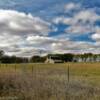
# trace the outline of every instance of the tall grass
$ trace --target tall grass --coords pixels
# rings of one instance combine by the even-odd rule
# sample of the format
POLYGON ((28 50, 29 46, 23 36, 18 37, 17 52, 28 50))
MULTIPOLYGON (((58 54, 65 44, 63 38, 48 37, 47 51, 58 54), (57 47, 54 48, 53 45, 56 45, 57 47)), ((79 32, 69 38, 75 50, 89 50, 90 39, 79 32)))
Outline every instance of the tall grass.
MULTIPOLYGON (((98 74, 99 67, 94 68, 93 66, 89 66, 90 64, 85 66, 84 65, 85 64, 81 64, 81 68, 77 63, 77 67, 73 64, 71 65, 70 63, 70 80, 68 83, 67 74, 67 68, 65 64, 48 64, 50 65, 44 64, 32 64, 28 65, 17 65, 14 67, 15 65, 7 65, 6 67, 2 65, 0 72, 0 97, 16 97, 15 100, 100 100, 100 85, 98 84, 92 84, 91 80, 94 80, 94 77, 97 77, 99 73, 98 74), (84 72, 86 74, 83 74, 84 72), (87 66, 89 67, 85 67, 87 66), (82 72, 83 69, 83 73, 82 72), (72 66, 73 65, 75 66, 72 66), (94 69, 96 70, 93 70, 94 69), (94 72, 96 73, 93 73, 94 72)), ((100 80, 98 79, 97 83, 99 83, 100 80)), ((7 98, 4 99, 8 100, 7 98)))

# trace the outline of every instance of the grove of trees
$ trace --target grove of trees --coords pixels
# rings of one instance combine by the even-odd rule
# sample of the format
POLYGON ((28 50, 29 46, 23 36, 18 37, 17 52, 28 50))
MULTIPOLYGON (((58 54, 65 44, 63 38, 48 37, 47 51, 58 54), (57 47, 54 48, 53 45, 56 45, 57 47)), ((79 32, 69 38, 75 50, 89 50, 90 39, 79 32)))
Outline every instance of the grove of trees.
POLYGON ((83 54, 74 54, 70 53, 62 54, 49 54, 46 56, 41 56, 43 57, 39 56, 40 55, 29 57, 31 58, 23 57, 11 56, 5 55, 5 54, 3 50, 0 50, 0 63, 10 63, 8 64, 13 63, 44 63, 47 57, 52 56, 56 56, 63 60, 65 62, 72 62, 74 58, 86 59, 90 57, 90 58, 93 57, 91 58, 96 59, 98 56, 100 59, 100 54, 85 53, 83 54))
POLYGON ((28 63, 28 58, 22 57, 11 56, 5 55, 4 51, 0 50, 0 63, 10 63, 8 64, 13 63, 28 63))

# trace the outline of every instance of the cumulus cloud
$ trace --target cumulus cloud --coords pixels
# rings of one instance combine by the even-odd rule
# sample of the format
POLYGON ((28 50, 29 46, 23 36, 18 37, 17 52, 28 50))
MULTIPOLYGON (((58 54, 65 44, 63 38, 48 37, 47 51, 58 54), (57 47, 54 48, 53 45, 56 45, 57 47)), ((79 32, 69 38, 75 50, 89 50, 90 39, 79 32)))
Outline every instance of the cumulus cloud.
POLYGON ((66 25, 71 25, 75 24, 80 23, 86 24, 96 22, 94 21, 100 20, 100 16, 97 14, 92 10, 85 10, 87 9, 80 11, 73 16, 71 17, 63 17, 65 16, 55 18, 53 21, 55 21, 53 22, 57 24, 59 23, 68 24, 66 25))
POLYGON ((79 25, 75 24, 77 25, 73 25, 65 30, 66 33, 75 34, 79 34, 86 33, 84 34, 89 33, 90 33, 94 31, 93 26, 89 25, 79 25))
POLYGON ((75 53, 76 51, 76 53, 91 52, 93 49, 94 48, 98 47, 96 45, 89 42, 81 42, 77 41, 77 42, 69 40, 70 39, 63 39, 59 38, 58 40, 56 37, 56 39, 53 37, 48 37, 34 36, 30 36, 32 37, 28 37, 27 40, 28 41, 30 45, 32 45, 36 44, 37 46, 42 48, 42 47, 46 48, 44 49, 48 51, 45 53, 50 53, 48 52, 53 53, 63 53, 70 52, 75 53))
POLYGON ((58 17, 53 19, 53 22, 56 24, 62 23, 65 24, 72 24, 73 22, 72 23, 72 18, 67 17, 69 18, 65 18, 63 15, 62 17, 58 17))
POLYGON ((37 36, 29 36, 28 38, 27 36, 27 41, 29 41, 31 43, 45 43, 46 41, 46 44, 49 40, 49 43, 56 42, 57 42, 57 40, 49 37, 37 36), (40 41, 39 42, 39 40, 40 40, 40 41))
POLYGON ((79 5, 72 2, 65 5, 65 7, 66 10, 71 10, 76 8, 80 6, 79 5))
MULTIPOLYGON (((81 5, 79 3, 69 2, 71 3, 67 3, 64 7, 65 12, 64 10, 65 13, 70 13, 71 11, 76 11, 76 12, 80 10, 81 9, 81 5)), ((75 12, 73 12, 73 13, 74 13, 75 12)))
MULTIPOLYGON (((64 34, 64 36, 60 34, 58 37, 50 37, 49 34, 52 30, 50 29, 51 25, 52 24, 48 22, 41 19, 42 18, 32 16, 31 14, 25 14, 25 13, 12 10, 0 10, 0 49, 2 49, 7 53, 5 54, 21 56, 25 56, 30 57, 28 56, 36 55, 42 53, 42 54, 53 53, 62 53, 71 52, 73 53, 92 52, 96 47, 99 53, 100 37, 100 29, 99 27, 95 27, 93 26, 94 22, 100 19, 100 16, 96 14, 93 10, 84 10, 80 11, 73 16, 71 17, 59 17, 54 19, 53 22, 56 24, 62 23, 66 25, 68 25, 70 26, 65 29, 65 33, 70 34, 71 32, 71 35, 75 33, 75 34, 84 33, 88 33, 93 32, 93 35, 90 37, 94 40, 98 42, 94 43, 77 41, 73 41, 69 38, 65 36, 67 34, 64 34)), ((74 9, 74 7, 79 7, 79 5, 71 4, 70 4, 66 6, 66 9, 69 10, 74 9)), ((58 31, 60 30, 54 27, 55 30, 53 31, 58 31)))
POLYGON ((95 29, 95 33, 91 36, 91 38, 97 41, 100 41, 100 27, 97 26, 95 29))
MULTIPOLYGON (((61 16, 53 19, 53 22, 56 24, 60 24, 60 23, 65 25, 69 25, 70 26, 66 28, 65 31, 67 33, 79 33, 77 34, 82 33, 90 33, 95 32, 95 28, 94 24, 95 22, 100 20, 100 16, 92 9, 81 9, 81 10, 77 12, 72 16, 71 17, 61 16)), ((69 4, 73 7, 71 8, 75 8, 75 4, 69 4)), ((77 3, 76 6, 78 5, 77 3)))
POLYGON ((100 16, 96 14, 93 10, 83 10, 81 11, 74 16, 74 19, 78 21, 82 21, 83 23, 86 22, 84 23, 89 22, 95 22, 95 21, 100 19, 100 16))
POLYGON ((20 35, 24 36, 22 35, 32 34, 47 35, 50 30, 49 25, 50 27, 50 23, 48 23, 44 21, 38 17, 34 17, 30 14, 26 14, 21 12, 10 10, 0 10, 0 29, 1 33, 0 34, 4 34, 4 33, 15 35, 20 35))
POLYGON ((67 41, 64 43, 61 42, 55 43, 52 45, 54 49, 60 52, 62 51, 65 52, 66 52, 66 50, 70 52, 79 53, 86 52, 90 52, 95 53, 96 50, 96 53, 100 53, 100 30, 99 26, 96 25, 96 21, 97 23, 100 19, 100 15, 95 12, 94 9, 86 8, 88 9, 84 8, 83 8, 79 5, 81 4, 70 3, 68 4, 67 4, 65 8, 66 8, 65 11, 67 11, 64 17, 64 14, 63 16, 59 16, 53 19, 53 22, 58 25, 58 24, 62 24, 66 25, 65 32, 68 37, 69 37, 69 41, 67 41), (70 41, 71 37, 75 36, 76 34, 76 36, 80 35, 81 37, 81 34, 85 34, 87 37, 88 35, 91 40, 95 40, 95 42, 93 42, 89 40, 87 41, 89 42, 82 42, 82 41, 77 39, 77 41, 70 41), (71 16, 67 16, 68 12, 71 12, 72 13, 71 16), (70 11, 73 10, 73 12, 70 11), (78 11, 75 11, 76 10, 78 11))
POLYGON ((95 31, 95 28, 94 23, 98 20, 100 20, 100 16, 98 15, 94 12, 90 10, 85 10, 87 11, 82 11, 77 14, 71 19, 70 23, 66 23, 66 24, 70 24, 71 25, 67 30, 66 28, 66 32, 73 33, 91 33, 95 31))
POLYGON ((25 48, 27 44, 26 38, 32 35, 34 35, 47 36, 50 31, 51 31, 50 27, 50 23, 47 22, 43 20, 38 17, 35 17, 30 14, 25 14, 25 13, 12 10, 0 10, 0 49, 2 49, 6 51, 6 53, 11 54, 15 54, 13 53, 17 54, 18 52, 22 52, 25 48))

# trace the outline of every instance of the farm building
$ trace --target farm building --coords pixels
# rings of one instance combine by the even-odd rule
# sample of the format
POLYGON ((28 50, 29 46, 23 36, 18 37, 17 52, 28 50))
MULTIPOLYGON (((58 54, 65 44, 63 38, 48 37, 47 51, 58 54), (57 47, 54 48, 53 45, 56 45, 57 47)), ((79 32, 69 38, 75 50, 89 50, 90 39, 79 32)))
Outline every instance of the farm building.
POLYGON ((45 62, 46 63, 64 63, 64 62, 60 57, 56 56, 48 56, 45 62))

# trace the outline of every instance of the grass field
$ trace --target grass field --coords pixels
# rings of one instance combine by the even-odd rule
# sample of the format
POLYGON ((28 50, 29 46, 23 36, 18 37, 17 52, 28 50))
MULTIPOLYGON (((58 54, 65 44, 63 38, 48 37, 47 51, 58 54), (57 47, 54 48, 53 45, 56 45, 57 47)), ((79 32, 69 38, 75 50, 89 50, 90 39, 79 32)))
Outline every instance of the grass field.
POLYGON ((67 63, 63 64, 11 64, 5 65, 7 64, 1 64, 0 67, 0 100, 23 100, 100 100, 100 63, 67 63), (69 67, 69 83, 68 80, 68 65, 69 67))

